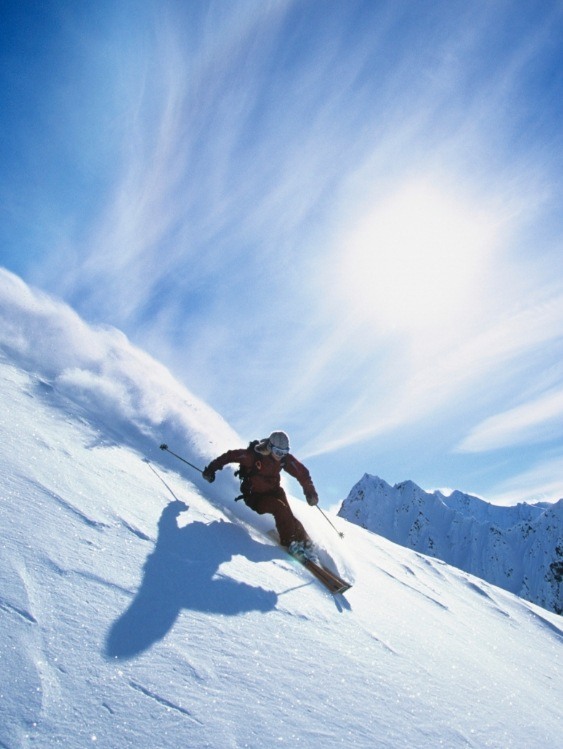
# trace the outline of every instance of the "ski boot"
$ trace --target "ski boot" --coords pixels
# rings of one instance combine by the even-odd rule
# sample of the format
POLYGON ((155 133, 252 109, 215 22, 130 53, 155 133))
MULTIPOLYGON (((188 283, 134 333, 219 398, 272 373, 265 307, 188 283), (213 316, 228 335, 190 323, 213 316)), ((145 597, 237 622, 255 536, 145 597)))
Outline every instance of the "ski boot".
POLYGON ((291 555, 299 559, 307 559, 316 563, 318 563, 318 558, 315 552, 312 540, 308 539, 304 541, 293 540, 289 545, 288 550, 291 555))

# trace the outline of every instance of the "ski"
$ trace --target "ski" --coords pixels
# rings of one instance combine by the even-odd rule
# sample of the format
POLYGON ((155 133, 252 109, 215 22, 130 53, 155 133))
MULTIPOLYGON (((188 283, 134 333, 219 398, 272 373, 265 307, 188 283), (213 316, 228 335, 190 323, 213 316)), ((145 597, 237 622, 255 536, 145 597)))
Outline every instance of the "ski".
POLYGON ((280 545, 276 531, 271 531, 267 533, 268 537, 276 542, 287 554, 300 563, 320 582, 334 595, 343 594, 353 586, 317 562, 302 553, 293 553, 286 547, 280 545))
POLYGON ((312 573, 314 577, 326 587, 331 593, 335 595, 344 593, 352 587, 351 584, 345 581, 321 565, 310 559, 302 554, 293 554, 286 548, 287 553, 302 564, 308 570, 312 573))

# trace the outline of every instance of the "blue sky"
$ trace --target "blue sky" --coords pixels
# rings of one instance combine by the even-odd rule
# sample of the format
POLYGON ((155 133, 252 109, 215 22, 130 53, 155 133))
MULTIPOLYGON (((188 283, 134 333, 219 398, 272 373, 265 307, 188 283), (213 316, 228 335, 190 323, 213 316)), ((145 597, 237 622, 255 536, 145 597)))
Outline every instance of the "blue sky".
POLYGON ((277 427, 288 430, 295 454, 307 463, 327 505, 343 498, 365 471, 394 482, 409 478, 426 488, 456 487, 502 503, 563 497, 563 2, 423 2, 331 0, 207 2, 100 0, 96 2, 5 0, 0 4, 0 263, 29 282, 64 299, 89 322, 114 325, 165 364, 186 386, 220 412, 245 439, 264 436, 277 427))

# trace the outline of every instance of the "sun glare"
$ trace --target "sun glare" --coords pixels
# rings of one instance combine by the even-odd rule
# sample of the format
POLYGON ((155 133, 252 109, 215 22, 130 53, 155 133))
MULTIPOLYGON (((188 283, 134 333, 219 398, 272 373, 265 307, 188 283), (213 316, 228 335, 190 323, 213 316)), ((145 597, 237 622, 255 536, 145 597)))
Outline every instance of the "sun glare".
POLYGON ((494 225, 484 213, 426 184, 418 182, 404 187, 387 200, 379 204, 348 237, 343 246, 343 255, 339 270, 338 283, 347 302, 360 318, 378 328, 411 331, 437 326, 444 329, 467 310, 468 305, 477 304, 481 279, 485 271, 494 241, 494 225))

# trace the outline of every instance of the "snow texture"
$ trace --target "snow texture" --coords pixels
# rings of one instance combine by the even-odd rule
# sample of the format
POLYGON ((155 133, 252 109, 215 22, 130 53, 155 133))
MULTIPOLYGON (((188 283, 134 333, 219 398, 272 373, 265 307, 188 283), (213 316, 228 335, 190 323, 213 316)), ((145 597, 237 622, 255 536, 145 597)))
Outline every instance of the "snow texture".
POLYGON ((239 439, 219 416, 184 390, 166 371, 113 330, 91 329, 60 303, 29 290, 16 278, 0 273, 0 690, 0 747, 4 749, 64 747, 258 749, 277 747, 382 749, 507 747, 549 749, 561 746, 563 700, 561 618, 438 560, 405 549, 335 516, 330 519, 346 534, 342 541, 314 508, 292 498, 293 505, 331 564, 355 583, 345 597, 333 597, 265 535, 272 522, 233 502, 237 484, 226 468, 212 486, 201 482, 199 474, 157 448, 163 440, 198 465, 239 439))
POLYGON ((403 482, 392 487, 381 478, 366 474, 354 487, 338 512, 340 516, 396 543, 442 560, 559 614, 563 614, 563 499, 553 504, 543 503, 532 505, 524 503, 509 507, 496 506, 476 497, 456 491, 447 496, 438 491, 427 493, 411 481, 403 482))

